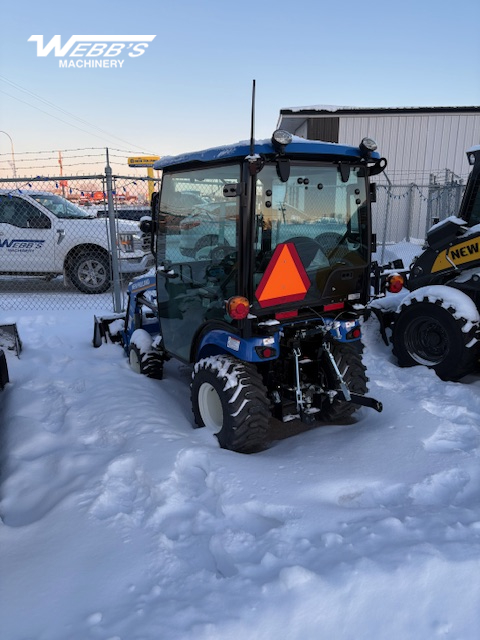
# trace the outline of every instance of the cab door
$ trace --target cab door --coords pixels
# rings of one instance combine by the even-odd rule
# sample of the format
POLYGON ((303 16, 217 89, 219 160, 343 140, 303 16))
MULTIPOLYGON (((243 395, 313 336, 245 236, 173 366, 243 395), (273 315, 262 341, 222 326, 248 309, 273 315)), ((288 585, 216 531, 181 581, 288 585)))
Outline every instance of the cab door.
POLYGON ((193 340, 205 325, 215 322, 229 322, 225 315, 225 300, 235 293, 238 276, 238 233, 239 199, 225 196, 225 185, 239 182, 240 165, 223 165, 163 175, 159 209, 159 219, 157 241, 157 284, 159 317, 164 346, 169 353, 184 361, 189 362, 193 340), (186 205, 185 191, 199 193, 205 200, 204 205, 186 205), (180 224, 169 227, 170 220, 180 218, 180 224), (190 247, 189 255, 185 255, 185 247, 190 247))
POLYGON ((55 255, 56 235, 51 218, 28 200, 18 196, 6 194, 0 196, 0 271, 6 273, 53 273, 58 271, 55 267, 55 255))

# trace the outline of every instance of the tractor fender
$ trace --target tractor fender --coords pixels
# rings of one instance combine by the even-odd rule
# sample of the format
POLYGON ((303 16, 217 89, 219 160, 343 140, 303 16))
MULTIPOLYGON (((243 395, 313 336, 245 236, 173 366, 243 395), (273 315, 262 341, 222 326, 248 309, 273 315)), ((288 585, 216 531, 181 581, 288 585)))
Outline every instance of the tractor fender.
POLYGON ((258 362, 270 360, 275 360, 279 355, 280 350, 279 343, 279 332, 269 336, 245 338, 240 337, 231 327, 227 327, 212 323, 203 327, 201 331, 194 341, 194 349, 192 360, 196 362, 200 359, 214 355, 228 354, 246 362, 258 362))
POLYGON ((403 310, 411 305, 412 303, 425 301, 439 305, 449 310, 453 310, 452 314, 455 319, 465 319, 466 321, 462 328, 463 333, 467 333, 476 325, 478 326, 480 322, 480 315, 477 307, 472 299, 464 292, 450 286, 442 285, 432 285, 419 288, 408 294, 403 298, 401 304, 397 310, 397 314, 401 314, 403 310))

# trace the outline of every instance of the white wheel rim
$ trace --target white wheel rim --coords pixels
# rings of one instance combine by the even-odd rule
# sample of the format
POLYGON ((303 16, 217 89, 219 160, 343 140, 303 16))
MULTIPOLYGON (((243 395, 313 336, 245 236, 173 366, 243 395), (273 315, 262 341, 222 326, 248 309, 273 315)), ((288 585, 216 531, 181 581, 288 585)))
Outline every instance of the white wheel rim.
POLYGON ((198 402, 200 415, 205 426, 214 433, 218 433, 221 429, 223 425, 223 410, 220 398, 214 387, 209 383, 204 383, 199 387, 198 398, 198 402))
POLYGON ((139 359, 138 355, 134 349, 131 349, 130 352, 129 357, 130 365, 133 371, 139 374, 141 373, 140 359, 139 359))
POLYGON ((92 288, 100 286, 105 282, 107 274, 102 263, 94 260, 85 260, 78 269, 78 276, 80 281, 86 286, 92 288))

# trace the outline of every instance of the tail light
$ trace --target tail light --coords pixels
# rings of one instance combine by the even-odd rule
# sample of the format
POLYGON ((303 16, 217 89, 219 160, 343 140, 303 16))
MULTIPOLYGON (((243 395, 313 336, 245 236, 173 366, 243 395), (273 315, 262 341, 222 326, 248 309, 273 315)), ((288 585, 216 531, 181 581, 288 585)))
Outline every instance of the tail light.
POLYGON ((392 274, 387 278, 386 285, 386 289, 391 293, 397 293, 401 291, 404 285, 404 277, 399 274, 392 274))
POLYGON ((345 336, 347 340, 357 340, 362 337, 361 336, 361 328, 357 326, 349 332, 345 336))
POLYGON ((226 303, 226 309, 227 313, 232 319, 239 320, 245 319, 248 315, 250 307, 250 304, 247 298, 240 296, 232 296, 226 303))

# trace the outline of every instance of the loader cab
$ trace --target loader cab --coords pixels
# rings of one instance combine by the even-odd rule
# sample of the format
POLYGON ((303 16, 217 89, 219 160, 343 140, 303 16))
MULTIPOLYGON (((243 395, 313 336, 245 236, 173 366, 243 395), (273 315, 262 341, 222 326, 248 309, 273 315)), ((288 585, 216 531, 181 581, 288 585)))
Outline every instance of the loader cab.
POLYGON ((462 200, 461 210, 459 216, 463 219, 467 221, 469 227, 480 224, 480 146, 475 146, 467 151, 467 157, 469 164, 473 167, 469 176, 464 196, 462 200))
POLYGON ((162 189, 153 206, 154 251, 156 256, 158 309, 164 347, 169 353, 186 362, 196 361, 204 333, 210 333, 210 354, 215 354, 215 331, 226 329, 242 338, 263 334, 269 325, 303 320, 327 311, 340 313, 358 303, 365 303, 368 296, 371 247, 371 224, 369 174, 382 160, 374 150, 298 139, 281 147, 269 141, 255 142, 254 153, 244 143, 159 161, 154 167, 163 170, 162 189), (176 227, 174 233, 169 227, 174 219, 176 227))

